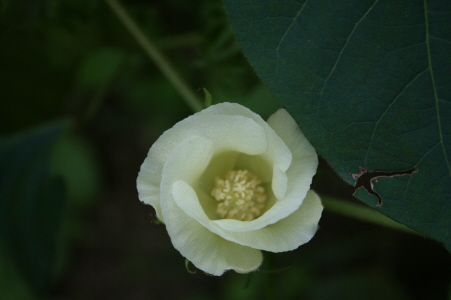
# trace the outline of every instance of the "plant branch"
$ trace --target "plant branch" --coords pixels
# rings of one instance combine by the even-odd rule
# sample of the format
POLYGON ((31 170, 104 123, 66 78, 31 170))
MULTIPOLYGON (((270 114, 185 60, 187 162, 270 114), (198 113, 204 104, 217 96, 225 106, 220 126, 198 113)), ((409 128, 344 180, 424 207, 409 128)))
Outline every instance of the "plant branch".
POLYGON ((120 3, 116 0, 106 0, 107 3, 122 23, 143 49, 150 58, 178 91, 190 108, 195 112, 202 110, 202 104, 196 95, 177 73, 173 67, 167 59, 152 43, 144 34, 134 21, 128 14, 120 3))
POLYGON ((367 222, 402 231, 414 234, 419 234, 416 230, 411 229, 404 225, 393 220, 370 208, 365 207, 358 205, 342 200, 338 198, 326 196, 320 196, 325 209, 335 213, 354 218, 367 222))

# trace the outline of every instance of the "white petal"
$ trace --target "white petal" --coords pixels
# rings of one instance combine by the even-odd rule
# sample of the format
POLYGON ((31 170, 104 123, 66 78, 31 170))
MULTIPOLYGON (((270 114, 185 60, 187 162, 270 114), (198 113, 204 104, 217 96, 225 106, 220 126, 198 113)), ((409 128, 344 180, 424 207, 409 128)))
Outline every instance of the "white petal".
POLYGON ((194 135, 187 138, 182 142, 173 150, 168 157, 168 161, 163 165, 166 169, 166 182, 164 182, 163 169, 159 176, 159 180, 156 179, 157 174, 155 165, 159 162, 151 159, 156 155, 148 155, 144 162, 138 175, 137 184, 139 196, 140 200, 153 206, 157 213, 157 217, 164 222, 164 217, 161 211, 161 188, 163 184, 170 185, 175 181, 181 178, 193 181, 199 178, 201 174, 210 160, 213 153, 213 141, 199 137, 194 135))
POLYGON ((177 146, 170 154, 163 168, 161 184, 160 186, 162 195, 165 189, 171 189, 173 183, 179 180, 184 180, 190 184, 197 183, 200 176, 202 174, 209 163, 213 154, 214 148, 214 143, 210 140, 206 138, 197 136, 190 136, 177 146))
POLYGON ((238 272, 249 272, 255 270, 262 262, 261 251, 228 241, 210 231, 201 225, 177 206, 173 195, 177 196, 178 202, 188 205, 188 210, 200 212, 206 217, 200 205, 196 195, 189 185, 195 183, 210 161, 214 146, 213 142, 206 138, 194 136, 186 139, 173 150, 163 168, 161 187, 161 210, 169 235, 174 246, 185 257, 201 270, 214 275, 221 275, 225 270, 232 269, 238 272), (184 183, 193 193, 186 192, 187 189, 180 188, 184 183))
MULTIPOLYGON (((252 119, 265 129, 267 134, 268 148, 266 152, 263 156, 263 158, 271 162, 274 169, 273 172, 273 179, 272 187, 274 195, 279 199, 283 198, 286 192, 287 186, 287 178, 285 172, 290 165, 292 159, 292 155, 286 145, 268 124, 258 115, 245 107, 235 103, 223 103, 209 107, 198 114, 207 115, 241 115, 252 119)), ((277 220, 269 220, 269 215, 267 222, 274 222, 277 220)))
POLYGON ((161 214, 161 210, 159 202, 160 198, 160 190, 159 185, 156 184, 156 181, 152 173, 148 163, 142 165, 137 180, 137 187, 139 198, 141 201, 152 206, 155 209, 158 220, 164 221, 161 214))
MULTIPOLYGON (((284 142, 272 128, 261 117, 250 110, 238 104, 232 103, 221 103, 221 104, 210 107, 198 113, 204 115, 241 115, 252 119, 265 129, 267 134, 268 148, 266 152, 261 157, 273 167, 272 191, 276 198, 278 199, 274 205, 259 218, 250 222, 246 222, 245 227, 240 221, 234 220, 217 220, 216 222, 225 229, 233 231, 242 231, 255 230, 276 222, 294 212, 302 202, 302 199, 299 199, 293 203, 292 199, 285 198, 289 183, 286 171, 292 163, 292 154, 290 150, 284 142)), ((291 120, 292 118, 288 115, 291 120)), ((308 188, 304 194, 303 198, 308 188)))
POLYGON ((168 201, 163 207, 168 209, 168 215, 165 214, 166 226, 172 242, 175 248, 198 268, 212 275, 220 275, 227 270, 232 269, 240 273, 246 273, 254 270, 258 268, 262 261, 262 256, 261 251, 240 245, 226 240, 210 231, 185 213, 187 211, 194 215, 201 214, 204 218, 208 219, 200 206, 194 191, 186 182, 178 181, 173 185, 172 194, 174 199, 185 211, 175 205, 173 200, 168 201))
MULTIPOLYGON (((240 232, 256 230, 264 227, 286 217, 298 209, 310 188, 313 176, 315 175, 318 164, 318 160, 317 155, 314 149, 302 133, 295 121, 284 109, 280 109, 269 118, 268 123, 277 136, 281 138, 292 154, 291 164, 289 168, 285 173, 288 179, 287 186, 287 191, 283 198, 278 200, 273 206, 260 217, 252 221, 244 223, 238 220, 226 219, 213 221, 222 228, 226 230, 240 232)), ((267 143, 270 145, 269 138, 267 143)), ((282 180, 284 177, 278 177, 282 180)))
MULTIPOLYGON (((254 155, 238 154, 236 160, 236 162, 233 167, 236 170, 247 170, 256 175, 264 184, 271 183, 273 175, 273 168, 272 163, 263 157, 263 155, 254 155)), ((223 175, 227 172, 225 172, 220 175, 223 175)))
POLYGON ((163 167, 173 149, 186 138, 192 136, 199 136, 204 137, 213 141, 216 152, 227 151, 231 150, 253 155, 264 153, 267 147, 266 132, 260 125, 251 118, 240 116, 212 116, 196 114, 178 123, 172 128, 165 132, 152 146, 149 151, 147 156, 142 165, 137 180, 137 187, 140 200, 155 207, 158 219, 164 221, 161 211, 160 204, 160 185, 163 167))
POLYGON ((274 252, 289 251, 310 240, 315 233, 322 210, 322 206, 319 199, 314 192, 307 192, 318 163, 316 153, 300 131, 296 123, 285 110, 279 110, 266 123, 261 117, 240 105, 229 103, 225 103, 212 106, 180 122, 163 134, 151 148, 138 176, 137 182, 140 200, 154 206, 160 220, 164 221, 174 247, 197 267, 210 274, 221 275, 225 270, 232 269, 241 273, 249 272, 259 267, 262 261, 261 249, 274 252), (233 220, 211 220, 210 210, 214 209, 215 201, 209 194, 211 187, 204 188, 209 176, 231 166, 246 166, 246 156, 251 157, 250 164, 263 162, 254 170, 262 175, 266 183, 271 177, 273 194, 271 198, 275 204, 259 218, 248 222, 233 220), (209 164, 219 159, 222 154, 230 161, 217 163, 207 168, 209 164))
MULTIPOLYGON (((314 235, 317 229, 319 220, 322 213, 323 207, 319 198, 312 190, 309 191, 301 206, 292 214, 276 223, 254 231, 238 232, 233 232, 225 230, 216 224, 216 221, 210 221, 203 211, 200 205, 195 192, 188 184, 182 181, 177 181, 173 187, 173 192, 174 200, 181 209, 193 219, 197 220, 204 227, 226 239, 244 246, 248 246, 257 249, 276 252, 290 251, 309 241, 314 235)), ((247 223, 244 221, 237 221, 243 223, 247 223)))
POLYGON ((187 216, 177 208, 178 211, 174 210, 167 218, 166 226, 172 242, 175 248, 198 268, 210 274, 220 276, 227 270, 234 270, 240 273, 247 273, 255 270, 261 265, 262 259, 261 251, 240 245, 226 240, 210 231, 191 218, 187 216))
POLYGON ((224 232, 222 236, 239 244, 258 249, 274 252, 281 252, 293 250, 303 244, 308 242, 312 238, 316 232, 318 227, 318 223, 322 213, 323 207, 319 198, 311 189, 304 200, 301 206, 292 214, 276 223, 255 231, 247 232, 224 232))
POLYGON ((192 187, 184 181, 180 180, 173 184, 172 189, 172 193, 173 199, 179 208, 186 214, 190 217, 198 222, 208 228, 211 227, 209 218, 208 218, 198 200, 198 196, 192 187))
POLYGON ((302 133, 294 119, 290 116, 286 110, 280 109, 268 119, 268 124, 283 141, 288 147, 292 154, 292 161, 290 167, 286 173, 288 180, 288 189, 283 199, 279 199, 269 211, 259 218, 250 222, 244 226, 240 221, 227 219, 216 221, 223 229, 240 232, 262 228, 268 224, 272 224, 276 222, 269 222, 266 220, 279 220, 289 215, 298 209, 305 197, 310 187, 313 177, 316 173, 318 162, 318 158, 314 149, 302 133))
POLYGON ((289 179, 289 189, 290 191, 285 198, 287 202, 299 205, 309 189, 318 166, 318 157, 313 147, 305 137, 294 120, 285 109, 280 109, 268 119, 268 123, 282 139, 288 147, 293 155, 291 166, 286 173, 289 179))

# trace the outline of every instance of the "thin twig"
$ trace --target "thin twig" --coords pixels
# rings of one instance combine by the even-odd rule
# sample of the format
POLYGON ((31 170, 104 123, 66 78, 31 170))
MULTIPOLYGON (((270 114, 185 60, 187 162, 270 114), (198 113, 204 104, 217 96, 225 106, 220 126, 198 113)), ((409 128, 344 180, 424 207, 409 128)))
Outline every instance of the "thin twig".
POLYGON ((193 91, 183 80, 177 73, 173 67, 166 58, 151 42, 128 14, 120 3, 115 0, 106 0, 106 2, 114 12, 118 18, 144 50, 150 58, 158 67, 170 82, 175 87, 191 109, 195 112, 202 110, 202 106, 201 102, 193 91))

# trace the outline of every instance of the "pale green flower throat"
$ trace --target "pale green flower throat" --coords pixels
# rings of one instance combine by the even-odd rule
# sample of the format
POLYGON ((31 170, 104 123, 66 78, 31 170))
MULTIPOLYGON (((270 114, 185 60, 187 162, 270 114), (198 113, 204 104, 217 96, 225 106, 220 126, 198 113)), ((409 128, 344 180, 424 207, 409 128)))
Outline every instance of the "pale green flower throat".
POLYGON ((267 196, 264 188, 261 184, 261 181, 252 173, 246 170, 232 170, 227 172, 223 178, 219 177, 216 177, 215 182, 215 186, 211 193, 218 202, 216 213, 217 213, 219 217, 227 219, 234 219, 244 221, 251 221, 261 216, 265 207, 267 196))

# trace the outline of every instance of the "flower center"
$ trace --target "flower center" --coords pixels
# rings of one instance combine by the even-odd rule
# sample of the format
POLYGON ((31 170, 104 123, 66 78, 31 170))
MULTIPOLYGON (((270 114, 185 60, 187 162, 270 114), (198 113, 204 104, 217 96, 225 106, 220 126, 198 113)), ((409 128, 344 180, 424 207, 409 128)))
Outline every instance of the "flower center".
POLYGON ((253 174, 246 170, 232 170, 227 172, 223 178, 216 177, 215 182, 215 186, 211 193, 218 202, 216 213, 222 218, 239 220, 244 221, 250 221, 260 217, 264 209, 267 196, 264 188, 261 184, 261 181, 253 174))

